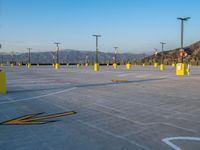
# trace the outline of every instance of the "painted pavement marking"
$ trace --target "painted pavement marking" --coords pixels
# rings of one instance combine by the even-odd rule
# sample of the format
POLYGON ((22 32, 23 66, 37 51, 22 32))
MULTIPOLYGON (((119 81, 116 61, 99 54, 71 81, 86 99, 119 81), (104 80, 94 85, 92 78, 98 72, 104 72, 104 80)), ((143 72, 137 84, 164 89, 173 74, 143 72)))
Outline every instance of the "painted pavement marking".
POLYGON ((77 113, 73 111, 69 111, 71 112, 57 113, 59 114, 53 114, 45 116, 38 116, 43 114, 45 113, 40 113, 27 115, 20 117, 10 120, 0 123, 0 125, 32 125, 45 124, 55 122, 59 120, 46 120, 48 119, 61 117, 66 116, 73 115, 77 113))
POLYGON ((21 99, 11 101, 7 102, 1 102, 0 105, 3 104, 13 103, 18 102, 26 101, 36 99, 45 97, 50 96, 56 95, 57 94, 61 94, 62 93, 71 91, 77 89, 77 87, 73 87, 73 88, 68 89, 56 92, 43 95, 33 97, 21 99))
POLYGON ((200 137, 169 137, 171 138, 166 138, 162 140, 162 141, 168 145, 175 150, 184 150, 182 149, 176 145, 171 142, 173 140, 183 140, 196 141, 200 141, 200 137))

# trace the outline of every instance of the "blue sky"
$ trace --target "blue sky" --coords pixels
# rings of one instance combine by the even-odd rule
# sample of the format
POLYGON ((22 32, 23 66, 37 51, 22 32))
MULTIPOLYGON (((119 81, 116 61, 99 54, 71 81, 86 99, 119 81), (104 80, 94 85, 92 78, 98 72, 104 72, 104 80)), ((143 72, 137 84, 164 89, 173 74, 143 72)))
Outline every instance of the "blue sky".
POLYGON ((185 45, 187 45, 200 40, 200 1, 196 0, 0 0, 0 42, 3 46, 0 51, 8 51, 25 52, 27 47, 33 48, 33 51, 50 51, 55 49, 54 42, 58 41, 62 43, 61 48, 66 49, 95 50, 95 40, 92 34, 101 34, 102 36, 99 42, 101 51, 112 52, 114 46, 119 46, 119 52, 131 52, 136 53, 151 52, 155 48, 161 49, 160 41, 167 42, 165 49, 170 49, 179 47, 180 43, 180 23, 175 19, 178 17, 189 17, 193 18, 185 24, 185 45))

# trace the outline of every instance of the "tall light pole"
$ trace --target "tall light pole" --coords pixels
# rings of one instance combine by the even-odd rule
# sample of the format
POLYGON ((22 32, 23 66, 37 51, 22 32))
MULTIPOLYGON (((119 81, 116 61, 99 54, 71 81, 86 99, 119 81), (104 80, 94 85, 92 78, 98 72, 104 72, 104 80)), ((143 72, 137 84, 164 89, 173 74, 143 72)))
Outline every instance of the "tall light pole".
POLYGON ((32 48, 27 48, 28 52, 28 61, 30 65, 31 63, 31 54, 30 53, 32 52, 30 52, 32 48))
MULTIPOLYGON (((187 21, 191 18, 189 17, 182 18, 180 17, 178 18, 177 19, 181 21, 181 46, 180 53, 182 51, 183 52, 184 51, 183 47, 184 37, 184 21, 187 21)), ((181 56, 181 63, 183 63, 183 56, 181 56)))
POLYGON ((117 53, 118 47, 114 47, 114 60, 116 64, 117 62, 117 53))
POLYGON ((155 61, 154 59, 155 63, 157 63, 157 59, 158 49, 156 48, 154 48, 155 51, 154 54, 155 61))
POLYGON ((53 43, 56 44, 57 48, 56 53, 57 58, 56 63, 59 64, 59 45, 62 43, 57 42, 53 43))
POLYGON ((51 54, 52 54, 52 62, 53 66, 55 63, 54 58, 55 60, 54 56, 55 58, 54 54, 53 50, 51 54))
POLYGON ((86 55, 86 62, 84 63, 88 64, 89 63, 88 60, 88 55, 86 55))
POLYGON ((99 46, 98 48, 98 38, 102 36, 100 35, 93 35, 96 39, 96 64, 100 63, 99 62, 98 57, 99 46))
POLYGON ((13 65, 14 63, 14 51, 11 51, 11 61, 13 65))
POLYGON ((161 42, 160 42, 162 46, 162 53, 161 64, 163 64, 164 54, 164 45, 167 43, 161 42))

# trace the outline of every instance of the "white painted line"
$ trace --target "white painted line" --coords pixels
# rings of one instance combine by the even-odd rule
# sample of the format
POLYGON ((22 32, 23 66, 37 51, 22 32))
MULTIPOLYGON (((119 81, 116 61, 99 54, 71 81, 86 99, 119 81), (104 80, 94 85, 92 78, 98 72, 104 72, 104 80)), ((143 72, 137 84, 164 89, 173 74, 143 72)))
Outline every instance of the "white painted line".
MULTIPOLYGON (((31 84, 29 83, 26 85, 25 83, 24 85, 20 84, 16 84, 12 86, 9 85, 9 87, 20 87, 18 86, 23 87, 36 86, 51 86, 56 85, 54 86, 61 85, 68 85, 72 83, 64 83, 66 84, 60 83, 51 83, 47 82, 46 84, 39 83, 35 83, 31 84)), ((44 83, 45 83, 45 82, 44 81, 44 83)))
POLYGON ((175 150, 184 150, 182 149, 176 145, 171 142, 173 140, 185 140, 196 141, 200 141, 200 137, 169 137, 171 138, 166 138, 162 140, 162 141, 168 145, 175 150))
POLYGON ((1 102, 0 105, 3 104, 13 103, 18 102, 26 101, 36 99, 45 97, 54 95, 62 93, 71 91, 77 89, 77 87, 73 87, 73 88, 68 89, 56 92, 43 95, 33 97, 21 99, 11 101, 7 102, 1 102))
POLYGON ((115 134, 109 131, 102 128, 100 128, 96 126, 91 124, 92 123, 87 123, 81 120, 76 120, 82 124, 94 129, 96 129, 104 133, 112 136, 116 138, 118 138, 122 140, 126 141, 134 145, 136 145, 141 148, 145 150, 149 150, 150 149, 140 144, 130 140, 125 137, 118 135, 115 134))

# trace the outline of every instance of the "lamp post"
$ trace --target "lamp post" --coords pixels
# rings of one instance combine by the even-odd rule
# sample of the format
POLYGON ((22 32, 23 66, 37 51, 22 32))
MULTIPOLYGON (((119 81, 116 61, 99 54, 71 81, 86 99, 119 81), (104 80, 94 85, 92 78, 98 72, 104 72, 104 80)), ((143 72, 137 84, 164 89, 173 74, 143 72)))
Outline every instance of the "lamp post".
POLYGON ((154 57, 154 67, 156 68, 158 64, 157 63, 157 59, 158 49, 155 48, 154 57))
POLYGON ((161 42, 160 42, 162 46, 162 54, 161 58, 160 71, 163 71, 165 69, 164 64, 164 45, 167 43, 161 42))
POLYGON ((57 71, 60 67, 59 60, 59 45, 62 43, 57 42, 53 43, 56 44, 57 49, 56 50, 56 58, 57 56, 56 61, 56 66, 55 67, 57 71))
POLYGON ((99 62, 98 57, 99 46, 98 48, 98 38, 102 36, 100 35, 93 35, 96 39, 96 64, 100 63, 99 62))
POLYGON ((167 43, 161 42, 160 42, 162 46, 162 51, 161 64, 163 64, 164 56, 164 45, 167 43))
POLYGON ((117 63, 117 53, 118 47, 114 47, 114 60, 115 62, 113 63, 117 63))
POLYGON ((94 70, 95 72, 99 71, 99 66, 98 53, 99 49, 98 44, 98 38, 102 36, 100 35, 93 35, 96 39, 96 61, 94 65, 94 70))
MULTIPOLYGON (((189 17, 182 18, 180 17, 178 18, 177 19, 181 21, 181 47, 180 52, 184 52, 183 46, 184 40, 184 22, 189 20, 191 18, 189 17)), ((183 63, 183 55, 182 53, 181 59, 181 63, 183 63)))
POLYGON ((57 49, 56 50, 56 55, 57 59, 56 57, 56 63, 59 64, 59 45, 62 43, 57 42, 53 43, 56 44, 57 49))
POLYGON ((33 49, 31 48, 27 48, 28 52, 28 64, 31 64, 31 54, 30 53, 32 52, 29 52, 33 49))

